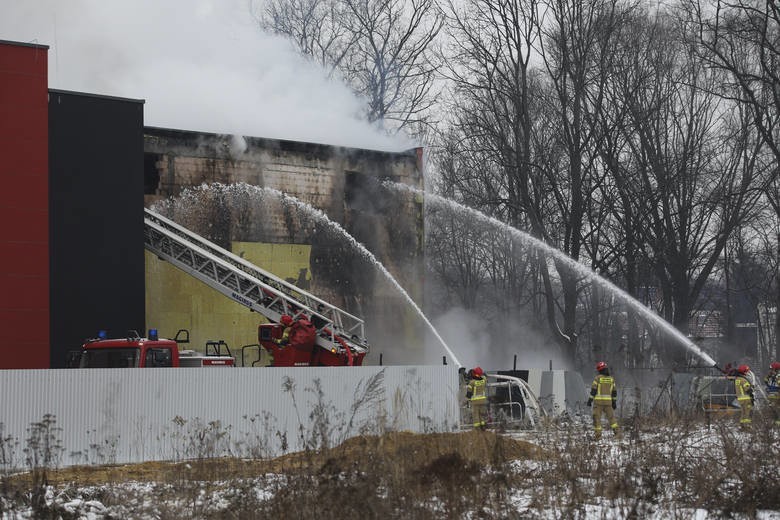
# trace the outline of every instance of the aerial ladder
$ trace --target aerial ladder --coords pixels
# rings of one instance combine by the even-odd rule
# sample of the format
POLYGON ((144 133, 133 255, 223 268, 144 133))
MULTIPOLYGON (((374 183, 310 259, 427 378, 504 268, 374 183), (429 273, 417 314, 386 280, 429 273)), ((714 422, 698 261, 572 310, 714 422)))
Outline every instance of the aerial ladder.
POLYGON ((264 316, 272 322, 279 323, 282 315, 297 316, 306 315, 316 327, 316 345, 330 352, 340 354, 350 360, 359 355, 365 355, 369 349, 363 320, 254 265, 153 211, 145 207, 144 225, 144 247, 157 257, 170 263, 240 304, 264 316))

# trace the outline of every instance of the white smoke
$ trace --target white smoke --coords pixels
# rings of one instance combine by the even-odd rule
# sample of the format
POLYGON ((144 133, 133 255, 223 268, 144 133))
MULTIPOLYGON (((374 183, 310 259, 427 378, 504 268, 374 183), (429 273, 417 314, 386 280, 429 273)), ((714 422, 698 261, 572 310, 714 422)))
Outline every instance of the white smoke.
MULTIPOLYGON (((459 362, 468 369, 477 366, 481 366, 487 370, 490 365, 486 357, 489 350, 490 339, 484 333, 484 326, 479 317, 461 308, 452 308, 431 321, 437 331, 457 357, 459 362)), ((441 357, 448 353, 429 339, 426 343, 426 362, 430 364, 441 363, 441 357)))
POLYGON ((229 143, 229 156, 233 159, 237 159, 246 151, 248 146, 246 140, 242 136, 236 135, 231 135, 229 143))
POLYGON ((293 140, 398 152, 415 146, 406 140, 386 136, 357 117, 362 105, 343 84, 326 80, 324 71, 300 57, 285 40, 261 33, 250 12, 250 3, 239 0, 0 0, 0 39, 49 45, 49 87, 59 89, 145 100, 145 125, 208 132, 293 140))
MULTIPOLYGON (((526 323, 515 321, 491 321, 486 318, 487 310, 482 308, 469 311, 460 307, 452 307, 430 321, 463 365, 468 368, 479 366, 486 370, 509 370, 513 368, 522 369, 538 368, 543 369, 572 369, 561 353, 558 345, 550 338, 534 332, 533 328, 526 323)), ((446 354, 429 339, 426 343, 427 363, 441 363, 441 356, 446 354)))

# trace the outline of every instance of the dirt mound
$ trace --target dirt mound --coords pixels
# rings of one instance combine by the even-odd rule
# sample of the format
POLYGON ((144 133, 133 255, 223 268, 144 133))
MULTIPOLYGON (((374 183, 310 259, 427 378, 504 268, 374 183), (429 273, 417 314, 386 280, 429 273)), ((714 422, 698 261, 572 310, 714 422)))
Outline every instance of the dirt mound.
POLYGON ((445 433, 417 434, 409 432, 401 432, 389 433, 382 436, 361 436, 352 438, 322 455, 338 458, 348 462, 354 462, 367 454, 382 458, 408 457, 423 465, 444 455, 456 453, 464 460, 482 465, 497 464, 510 460, 534 458, 539 454, 536 446, 524 441, 517 440, 488 431, 469 431, 458 433, 445 433))
MULTIPOLYGON (((223 458, 198 460, 183 462, 152 462, 128 465, 71 467, 47 472, 46 479, 50 484, 97 485, 130 481, 149 482, 167 482, 184 479, 217 480, 236 478, 250 478, 269 473, 338 473, 346 471, 376 471, 378 467, 390 467, 408 474, 426 475, 444 479, 485 466, 495 466, 512 460, 535 458, 541 455, 540 450, 532 444, 488 431, 467 431, 469 432, 419 434, 408 432, 393 432, 378 436, 359 436, 351 438, 338 446, 324 450, 292 453, 268 460, 223 458)), ((30 479, 30 474, 13 477, 19 485, 30 479)))

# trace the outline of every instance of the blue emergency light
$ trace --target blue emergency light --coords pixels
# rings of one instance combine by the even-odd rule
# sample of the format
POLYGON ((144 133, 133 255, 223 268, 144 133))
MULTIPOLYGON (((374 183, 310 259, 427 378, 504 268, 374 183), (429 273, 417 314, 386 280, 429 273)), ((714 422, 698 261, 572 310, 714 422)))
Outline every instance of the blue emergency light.
POLYGON ((98 338, 102 340, 107 338, 107 331, 105 330, 100 330, 98 333, 98 338))
POLYGON ((158 338, 158 330, 156 329, 149 329, 148 338, 151 340, 156 341, 158 338))

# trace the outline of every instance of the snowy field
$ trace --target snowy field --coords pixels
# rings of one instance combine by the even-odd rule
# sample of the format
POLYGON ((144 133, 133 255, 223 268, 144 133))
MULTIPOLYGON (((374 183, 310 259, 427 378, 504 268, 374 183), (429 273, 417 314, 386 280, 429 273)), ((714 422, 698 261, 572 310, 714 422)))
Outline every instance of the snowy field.
POLYGON ((534 431, 433 434, 390 433, 351 439, 340 446, 263 461, 202 460, 160 464, 147 469, 115 467, 98 474, 97 468, 42 471, 3 477, 2 518, 158 519, 183 518, 440 518, 622 519, 627 518, 690 519, 726 518, 780 520, 780 433, 758 421, 751 432, 740 431, 732 417, 709 424, 697 420, 627 425, 620 440, 607 431, 601 441, 594 441, 585 424, 552 424, 534 431), (246 464, 241 471, 235 471, 236 464, 246 464))

